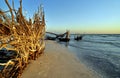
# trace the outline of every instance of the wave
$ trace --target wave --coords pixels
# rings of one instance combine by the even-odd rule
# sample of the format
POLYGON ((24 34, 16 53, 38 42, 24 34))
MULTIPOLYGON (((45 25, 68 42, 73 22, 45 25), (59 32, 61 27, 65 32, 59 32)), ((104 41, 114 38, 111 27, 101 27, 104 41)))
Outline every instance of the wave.
POLYGON ((83 42, 87 42, 94 43, 103 44, 107 44, 112 45, 116 47, 120 47, 120 43, 116 42, 115 43, 113 39, 113 43, 112 41, 98 41, 100 42, 96 41, 88 40, 83 40, 83 42))
POLYGON ((100 49, 98 50, 99 49, 88 48, 84 46, 80 46, 72 44, 69 43, 69 46, 79 49, 87 50, 92 51, 98 52, 102 52, 104 51, 100 49))
POLYGON ((70 48, 70 49, 74 51, 79 58, 83 60, 87 65, 88 63, 88 66, 92 66, 93 70, 97 71, 99 73, 104 76, 107 76, 102 78, 120 78, 120 51, 119 52, 120 48, 120 35, 86 35, 82 38, 84 39, 80 41, 71 40, 68 45, 70 48))
POLYGON ((100 71, 103 71, 101 72, 108 76, 111 76, 108 78, 119 78, 120 76, 120 69, 118 68, 111 62, 107 59, 94 56, 86 55, 84 57, 85 61, 86 59, 88 63, 89 61, 89 65, 90 63, 93 67, 94 65, 94 68, 100 71))

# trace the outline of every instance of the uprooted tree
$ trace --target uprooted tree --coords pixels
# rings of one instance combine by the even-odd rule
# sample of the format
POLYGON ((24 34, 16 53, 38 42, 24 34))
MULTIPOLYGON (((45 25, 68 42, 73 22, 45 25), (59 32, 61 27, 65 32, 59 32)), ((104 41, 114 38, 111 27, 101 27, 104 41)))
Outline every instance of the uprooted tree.
MULTIPOLYGON (((45 33, 45 21, 43 8, 42 6, 37 10, 39 11, 34 14, 34 18, 32 19, 27 20, 23 14, 22 11, 22 0, 20 0, 20 6, 17 11, 14 6, 14 2, 12 2, 12 8, 8 2, 8 0, 5 0, 6 3, 9 9, 8 11, 3 11, 5 10, 0 9, 0 49, 5 48, 8 50, 14 50, 16 51, 18 55, 14 58, 14 61, 17 60, 17 62, 19 70, 22 70, 28 63, 30 59, 35 59, 41 53, 42 53, 45 47, 44 37, 45 33), (13 47, 8 47, 8 45, 12 46, 13 47)), ((4 78, 11 77, 13 76, 11 75, 10 75, 6 77, 4 74, 6 68, 4 67, 0 75, 0 76, 4 78)), ((9 59, 9 61, 5 63, 4 64, 0 62, 0 66, 5 65, 6 67, 9 66, 11 59, 9 59)), ((15 75, 14 73, 13 77, 15 75)), ((16 64, 15 62, 14 64, 16 64)), ((13 60, 12 61, 13 63, 13 60)))

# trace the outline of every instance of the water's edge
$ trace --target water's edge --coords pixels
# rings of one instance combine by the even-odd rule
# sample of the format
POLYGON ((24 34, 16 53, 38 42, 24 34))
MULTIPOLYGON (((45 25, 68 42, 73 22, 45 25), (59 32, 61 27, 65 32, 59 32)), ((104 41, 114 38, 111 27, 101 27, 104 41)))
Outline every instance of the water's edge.
MULTIPOLYGON (((89 68, 98 73, 101 75, 101 78, 120 78, 120 51, 119 53, 120 49, 120 35, 88 35, 84 36, 83 40, 79 41, 76 41, 73 39, 68 43, 62 42, 58 42, 62 45, 65 45, 72 52, 78 57, 80 61, 84 63, 89 68)), ((70 37, 74 38, 72 36, 70 37)))

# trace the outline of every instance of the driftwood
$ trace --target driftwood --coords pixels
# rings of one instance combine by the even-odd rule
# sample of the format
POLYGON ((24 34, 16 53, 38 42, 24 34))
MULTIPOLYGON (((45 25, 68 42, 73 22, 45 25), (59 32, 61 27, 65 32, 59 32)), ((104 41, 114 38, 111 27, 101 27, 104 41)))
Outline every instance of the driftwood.
MULTIPOLYGON (((8 0, 5 0, 6 3, 9 9, 10 10, 6 11, 0 10, 0 49, 4 48, 8 49, 6 50, 9 54, 9 51, 16 52, 16 55, 12 56, 15 58, 7 59, 7 62, 3 63, 0 60, 0 67, 3 67, 3 69, 0 69, 0 78, 8 78, 12 77, 16 78, 19 77, 22 72, 22 71, 26 66, 29 62, 31 60, 35 60, 43 51, 45 47, 44 37, 45 33, 45 23, 43 7, 41 6, 37 13, 34 14, 34 18, 33 20, 31 19, 27 20, 24 16, 22 12, 22 0, 20 0, 20 7, 17 11, 16 9, 15 11, 14 2, 12 2, 12 8, 8 2, 8 0), (9 18, 6 13, 9 12, 11 13, 10 18, 9 18), (12 46, 13 47, 8 47, 8 45, 12 46)), ((4 50, 0 50, 3 55, 3 57, 0 57, 4 59, 5 58, 7 54, 4 50)), ((9 56, 8 58, 10 58, 9 56)))
POLYGON ((74 40, 78 40, 76 41, 82 40, 83 36, 81 35, 82 36, 78 35, 75 37, 74 36, 74 40))
POLYGON ((58 39, 59 41, 68 42, 70 40, 69 35, 70 37, 70 32, 68 31, 64 32, 66 33, 60 34, 56 34, 51 32, 47 32, 45 33, 51 34, 57 37, 46 36, 46 40, 54 40, 58 39))

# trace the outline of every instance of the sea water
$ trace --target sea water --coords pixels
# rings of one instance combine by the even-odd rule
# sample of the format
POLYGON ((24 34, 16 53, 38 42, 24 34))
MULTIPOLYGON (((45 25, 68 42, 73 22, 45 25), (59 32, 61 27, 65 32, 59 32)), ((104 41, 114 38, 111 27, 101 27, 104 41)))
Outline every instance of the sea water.
POLYGON ((106 34, 101 34, 103 35, 84 35, 82 40, 78 41, 74 40, 74 35, 71 35, 71 39, 69 43, 61 42, 58 43, 65 44, 68 48, 69 49, 79 58, 80 62, 81 61, 88 66, 92 68, 92 70, 93 70, 101 75, 101 78, 120 78, 120 35, 116 34, 117 35, 108 34, 110 35, 106 34))

